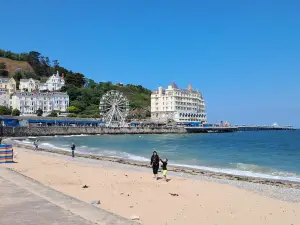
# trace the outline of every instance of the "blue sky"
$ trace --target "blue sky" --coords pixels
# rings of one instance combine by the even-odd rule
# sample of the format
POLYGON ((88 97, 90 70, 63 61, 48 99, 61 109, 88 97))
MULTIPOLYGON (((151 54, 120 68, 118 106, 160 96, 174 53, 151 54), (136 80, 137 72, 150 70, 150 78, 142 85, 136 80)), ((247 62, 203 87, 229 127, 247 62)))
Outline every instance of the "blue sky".
POLYGON ((59 60, 62 66, 82 73, 98 82, 107 81, 140 84, 153 90, 159 85, 166 86, 174 80, 180 87, 186 87, 190 83, 203 94, 207 103, 208 118, 212 122, 227 120, 233 123, 258 124, 271 124, 276 121, 280 124, 291 124, 300 127, 300 15, 300 1, 257 0, 233 1, 214 0, 210 1, 147 0, 133 0, 87 1, 63 0, 41 1, 36 0, 20 1, 12 0, 1 2, 1 11, 0 48, 17 52, 36 50, 49 57, 59 60))

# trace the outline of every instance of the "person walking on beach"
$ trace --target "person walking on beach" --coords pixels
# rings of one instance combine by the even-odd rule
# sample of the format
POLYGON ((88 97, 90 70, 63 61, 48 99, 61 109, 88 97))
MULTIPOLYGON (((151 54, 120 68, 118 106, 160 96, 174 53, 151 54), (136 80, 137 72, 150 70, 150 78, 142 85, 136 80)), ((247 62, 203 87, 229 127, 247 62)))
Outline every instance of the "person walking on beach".
POLYGON ((152 165, 154 177, 156 179, 158 179, 157 175, 159 167, 159 162, 160 160, 158 155, 156 151, 154 151, 152 156, 151 159, 150 165, 152 165))
POLYGON ((76 147, 74 143, 73 142, 71 146, 72 154, 73 159, 75 156, 75 147, 76 147))
POLYGON ((33 144, 34 144, 35 148, 36 151, 38 148, 38 140, 39 139, 35 140, 33 144))
POLYGON ((167 172, 167 165, 168 159, 165 159, 161 160, 160 158, 160 160, 162 163, 163 175, 166 182, 167 182, 167 176, 166 178, 167 172))

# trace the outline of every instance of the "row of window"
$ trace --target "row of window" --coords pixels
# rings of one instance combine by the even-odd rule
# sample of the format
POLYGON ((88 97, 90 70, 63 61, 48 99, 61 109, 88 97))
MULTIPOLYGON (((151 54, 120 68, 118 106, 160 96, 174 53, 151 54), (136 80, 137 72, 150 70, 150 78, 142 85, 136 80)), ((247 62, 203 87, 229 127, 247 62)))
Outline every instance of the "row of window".
POLYGON ((186 113, 181 113, 180 112, 179 117, 184 117, 199 118, 204 118, 207 116, 204 114, 200 114, 186 113))
MULTIPOLYGON (((36 105, 34 104, 39 105, 43 105, 41 104, 47 105, 47 102, 30 102, 32 103, 28 102, 25 102, 25 104, 22 100, 20 103, 22 105, 36 105)), ((59 105, 68 105, 68 103, 66 100, 65 102, 61 101, 57 101, 53 103, 59 105)), ((52 105, 52 102, 48 102, 49 105, 52 105)))
MULTIPOLYGON (((37 109, 33 107, 27 108, 29 107, 20 107, 20 111, 23 112, 35 112, 37 109)), ((43 111, 48 111, 52 111, 52 109, 50 106, 48 110, 47 109, 47 107, 45 107, 44 106, 43 111)), ((55 109, 58 110, 66 110, 66 108, 58 107, 60 108, 55 109)))

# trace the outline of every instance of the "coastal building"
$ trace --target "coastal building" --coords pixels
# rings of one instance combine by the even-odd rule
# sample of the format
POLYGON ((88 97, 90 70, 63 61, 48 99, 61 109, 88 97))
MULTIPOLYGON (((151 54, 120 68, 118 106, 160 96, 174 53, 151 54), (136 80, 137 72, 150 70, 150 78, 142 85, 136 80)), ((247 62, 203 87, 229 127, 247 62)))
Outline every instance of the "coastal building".
POLYGON ((60 76, 58 70, 57 73, 52 75, 48 79, 45 83, 41 83, 40 88, 41 91, 58 91, 65 85, 64 74, 61 75, 63 76, 60 76))
POLYGON ((56 111, 67 112, 67 108, 69 105, 69 97, 67 93, 61 92, 22 92, 18 92, 12 96, 11 106, 13 109, 17 109, 20 110, 22 116, 36 114, 37 109, 42 109, 44 114, 42 115, 48 115, 52 111, 56 111))
POLYGON ((151 95, 151 120, 154 122, 161 122, 166 123, 170 121, 174 121, 178 123, 193 122, 207 122, 205 102, 202 95, 199 91, 193 89, 190 84, 187 89, 180 89, 174 82, 166 88, 160 87, 155 91, 151 95))
POLYGON ((32 92, 36 90, 39 90, 40 86, 40 81, 32 79, 33 78, 28 78, 30 79, 20 79, 19 89, 23 92, 25 91, 28 92, 32 92))
POLYGON ((16 80, 15 82, 14 78, 0 78, 0 88, 2 89, 6 89, 6 91, 8 94, 12 94, 16 92, 16 80))
POLYGON ((25 79, 21 79, 20 82, 19 88, 23 93, 24 91, 31 92, 36 90, 47 91, 59 91, 65 84, 64 78, 63 74, 62 77, 60 76, 58 70, 57 73, 49 77, 45 83, 41 83, 40 81, 32 79, 33 78, 25 79))
POLYGON ((7 89, 4 89, 0 88, 0 106, 4 106, 8 108, 9 108, 10 104, 10 96, 7 92, 7 89))

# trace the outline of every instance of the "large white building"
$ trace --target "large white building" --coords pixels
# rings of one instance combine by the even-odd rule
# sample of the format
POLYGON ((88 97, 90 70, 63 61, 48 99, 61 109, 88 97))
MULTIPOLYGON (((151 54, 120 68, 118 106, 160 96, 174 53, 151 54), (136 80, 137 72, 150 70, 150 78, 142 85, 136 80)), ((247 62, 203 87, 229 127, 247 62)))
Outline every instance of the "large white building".
POLYGON ((179 123, 190 122, 207 122, 205 102, 201 93, 193 89, 190 84, 187 89, 182 89, 178 88, 176 84, 172 83, 167 89, 160 87, 155 91, 151 95, 151 120, 154 122, 163 122, 174 121, 179 123))
POLYGON ((33 78, 25 79, 20 79, 20 83, 19 88, 22 92, 23 91, 31 92, 35 90, 48 91, 59 91, 65 84, 64 76, 60 76, 58 70, 57 73, 49 77, 45 83, 41 83, 40 81, 32 79, 33 78))
POLYGON ((12 96, 12 98, 11 105, 13 109, 17 109, 21 111, 21 115, 31 115, 36 114, 37 109, 42 109, 44 114, 44 115, 48 115, 50 112, 55 110, 63 112, 67 112, 67 108, 69 105, 69 97, 67 93, 59 92, 17 92, 16 94, 12 96))

